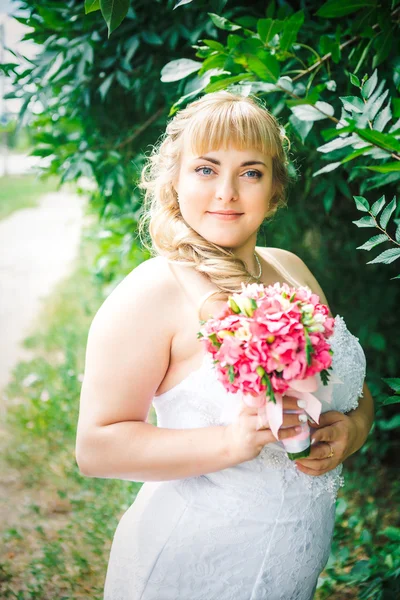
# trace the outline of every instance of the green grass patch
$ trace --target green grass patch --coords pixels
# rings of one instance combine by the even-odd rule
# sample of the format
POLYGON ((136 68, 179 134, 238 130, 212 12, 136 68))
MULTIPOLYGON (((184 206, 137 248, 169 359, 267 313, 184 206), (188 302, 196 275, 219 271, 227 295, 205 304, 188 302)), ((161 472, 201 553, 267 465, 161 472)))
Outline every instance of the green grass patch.
POLYGON ((40 180, 36 175, 12 175, 0 177, 0 219, 4 219, 17 210, 37 206, 39 198, 45 194, 56 190, 58 185, 58 178, 52 177, 45 180, 40 180))

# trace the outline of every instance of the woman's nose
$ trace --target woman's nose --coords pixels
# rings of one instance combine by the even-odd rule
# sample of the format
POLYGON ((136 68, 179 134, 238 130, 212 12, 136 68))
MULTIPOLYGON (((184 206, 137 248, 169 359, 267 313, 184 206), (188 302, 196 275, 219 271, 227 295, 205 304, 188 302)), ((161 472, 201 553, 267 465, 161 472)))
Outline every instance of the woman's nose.
POLYGON ((233 177, 226 177, 222 179, 217 183, 216 193, 216 197, 224 201, 229 201, 232 199, 237 199, 238 195, 237 185, 233 177))

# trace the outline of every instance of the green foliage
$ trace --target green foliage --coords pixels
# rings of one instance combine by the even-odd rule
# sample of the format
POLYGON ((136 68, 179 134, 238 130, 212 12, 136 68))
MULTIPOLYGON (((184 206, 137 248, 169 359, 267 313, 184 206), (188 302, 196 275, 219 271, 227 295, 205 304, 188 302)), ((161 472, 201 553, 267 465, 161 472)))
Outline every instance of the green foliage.
MULTIPOLYGON (((393 239, 386 230, 390 219, 396 210, 397 206, 396 196, 387 204, 386 204, 384 195, 379 199, 370 207, 368 202, 364 197, 354 196, 354 200, 359 211, 369 213, 370 216, 365 216, 358 220, 352 222, 359 227, 373 227, 383 232, 383 233, 374 236, 357 248, 369 251, 377 245, 384 242, 388 242, 398 247, 386 249, 374 259, 366 264, 371 264, 380 263, 389 264, 400 258, 400 219, 395 217, 394 222, 397 226, 395 235, 396 239, 393 239), (378 221, 379 212, 381 214, 378 221)), ((400 278, 400 275, 392 278, 393 279, 400 278)))
POLYGON ((399 491, 398 482, 394 479, 389 482, 381 471, 367 470, 364 475, 360 474, 356 477, 346 477, 346 493, 339 496, 336 509, 335 534, 329 559, 325 569, 318 583, 319 591, 318 599, 324 600, 332 596, 332 591, 337 598, 347 597, 348 590, 357 590, 357 598, 364 600, 393 600, 400 595, 400 579, 399 528, 389 524, 396 506, 395 499, 391 494, 397 495, 399 491), (394 501, 393 506, 388 501, 388 496, 394 501))

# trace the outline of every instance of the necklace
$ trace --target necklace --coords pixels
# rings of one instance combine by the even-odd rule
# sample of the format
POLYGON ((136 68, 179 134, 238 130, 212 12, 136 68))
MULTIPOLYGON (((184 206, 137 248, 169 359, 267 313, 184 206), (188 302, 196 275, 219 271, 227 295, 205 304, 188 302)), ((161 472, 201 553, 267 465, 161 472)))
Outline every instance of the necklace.
POLYGON ((258 275, 253 275, 250 273, 252 276, 254 278, 258 280, 259 280, 262 274, 262 267, 257 254, 254 251, 254 256, 256 260, 259 270, 259 271, 258 275))

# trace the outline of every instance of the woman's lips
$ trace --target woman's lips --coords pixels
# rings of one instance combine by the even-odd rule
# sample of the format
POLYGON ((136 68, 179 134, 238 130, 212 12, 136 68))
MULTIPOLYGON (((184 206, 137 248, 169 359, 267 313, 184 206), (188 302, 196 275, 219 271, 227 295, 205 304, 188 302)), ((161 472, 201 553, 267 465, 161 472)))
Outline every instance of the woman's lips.
POLYGON ((236 220, 242 216, 244 214, 242 213, 237 214, 215 213, 209 212, 207 213, 214 217, 221 220, 228 220, 228 221, 232 220, 236 220))

